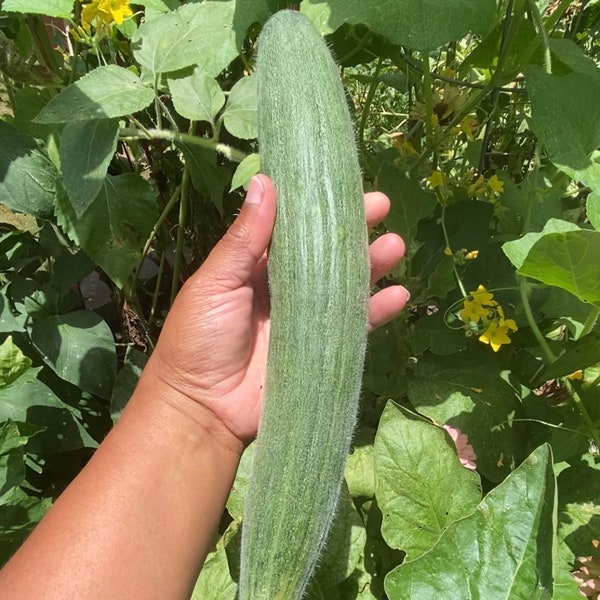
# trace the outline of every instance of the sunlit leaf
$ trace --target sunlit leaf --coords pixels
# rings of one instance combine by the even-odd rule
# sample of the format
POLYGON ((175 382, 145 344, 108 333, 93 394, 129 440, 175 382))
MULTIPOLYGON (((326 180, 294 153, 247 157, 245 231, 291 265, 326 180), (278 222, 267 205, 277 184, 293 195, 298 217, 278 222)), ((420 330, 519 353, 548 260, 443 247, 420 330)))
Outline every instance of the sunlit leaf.
POLYGON ((57 175, 56 168, 34 138, 20 132, 9 124, 0 120, 0 203, 20 212, 46 218, 52 214, 54 200, 56 195, 56 183, 57 175))
POLYGON ((119 125, 117 120, 87 120, 85 121, 75 121, 66 125, 61 136, 60 154, 63 183, 77 216, 81 217, 100 192, 111 160, 117 147, 119 125))
POLYGON ((257 100, 256 77, 251 75, 243 78, 238 81, 231 90, 223 116, 225 126, 230 133, 235 136, 242 139, 252 139, 257 137, 257 100))
POLYGON ((600 303, 600 263, 597 258, 600 254, 600 232, 585 230, 546 234, 540 238, 532 247, 518 271, 520 274, 569 291, 582 301, 595 304, 600 303))
POLYGON ((2 4, 2 10, 8 12, 12 12, 38 14, 52 17, 69 19, 72 14, 74 0, 5 0, 2 4))
POLYGON ((202 72, 197 66, 190 75, 179 77, 169 77, 168 81, 175 109, 182 116, 191 120, 212 122, 225 103, 225 96, 216 80, 202 72))
POLYGON ((77 311, 63 315, 56 315, 36 320, 33 324, 31 332, 32 341, 44 360, 60 377, 84 390, 105 399, 110 399, 116 373, 116 351, 112 333, 108 326, 100 316, 90 311, 77 311))
POLYGON ((99 194, 84 213, 80 219, 76 218, 70 205, 65 205, 64 200, 59 204, 61 224, 73 240, 77 242, 94 261, 105 271, 118 287, 122 288, 130 283, 134 271, 140 261, 143 248, 157 216, 157 208, 154 190, 150 183, 134 173, 128 173, 116 176, 106 175, 99 194))
POLYGON ((383 514, 382 534, 389 546, 406 551, 408 560, 413 560, 428 551, 437 541, 442 533, 450 523, 470 514, 481 500, 480 478, 476 473, 462 466, 457 456, 454 444, 444 430, 388 401, 380 422, 375 441, 376 492, 378 504, 383 514))
POLYGON ((489 480, 497 482, 506 477, 524 458, 524 441, 521 425, 512 421, 521 410, 513 388, 502 379, 499 365, 483 350, 464 352, 445 357, 438 357, 427 354, 419 358, 415 370, 415 378, 409 383, 408 396, 417 411, 440 425, 450 425, 467 434, 477 456, 477 469, 489 480))
POLYGON ((35 119, 36 123, 68 123, 74 121, 87 121, 91 119, 99 119, 112 118, 129 115, 144 109, 154 100, 154 94, 153 90, 145 86, 137 75, 128 69, 114 65, 108 65, 96 68, 52 98, 35 119))
POLYGON ((518 240, 507 242, 502 245, 502 249, 511 262, 517 269, 521 268, 534 244, 544 236, 550 233, 554 233, 572 231, 578 231, 581 229, 576 224, 560 219, 550 219, 545 225, 541 232, 531 232, 526 234, 518 240))
POLYGON ((481 34, 490 29, 496 22, 496 3, 492 0, 373 0, 367 3, 360 0, 330 0, 326 3, 319 0, 304 0, 300 9, 311 18, 323 33, 331 33, 343 23, 363 24, 376 33, 380 34, 396 44, 405 45, 416 50, 432 50, 449 41, 460 39, 470 31, 481 34))
POLYGON ((540 447, 513 473, 501 484, 490 492, 471 515, 450 525, 432 550, 419 558, 401 565, 387 575, 385 583, 386 591, 390 600, 430 600, 435 597, 450 600, 462 600, 466 597, 499 600, 523 598, 550 600, 553 586, 553 569, 552 552, 554 529, 553 525, 555 496, 555 483, 549 446, 540 447))

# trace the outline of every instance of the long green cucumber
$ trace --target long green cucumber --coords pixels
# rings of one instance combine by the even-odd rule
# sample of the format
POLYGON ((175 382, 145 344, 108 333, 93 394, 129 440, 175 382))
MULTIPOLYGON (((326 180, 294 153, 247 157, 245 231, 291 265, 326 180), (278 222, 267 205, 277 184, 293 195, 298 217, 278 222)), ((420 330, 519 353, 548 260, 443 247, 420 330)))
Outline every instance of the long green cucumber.
POLYGON ((304 15, 286 9, 270 17, 259 37, 257 58, 259 143, 262 171, 274 180, 278 195, 278 209, 268 264, 271 301, 271 324, 265 402, 261 418, 243 524, 239 600, 293 600, 302 596, 323 548, 334 515, 357 414, 367 334, 369 283, 368 243, 364 212, 362 182, 353 127, 338 70, 321 35, 304 15))

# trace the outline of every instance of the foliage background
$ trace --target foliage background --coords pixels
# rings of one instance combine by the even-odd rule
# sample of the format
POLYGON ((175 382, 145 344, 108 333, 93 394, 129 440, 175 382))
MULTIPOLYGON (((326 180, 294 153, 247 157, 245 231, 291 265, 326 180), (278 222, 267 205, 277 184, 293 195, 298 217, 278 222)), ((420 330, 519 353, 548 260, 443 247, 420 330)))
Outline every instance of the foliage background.
MULTIPOLYGON (((597 325, 600 302, 600 5, 599 1, 497 0, 411 0, 359 2, 305 0, 296 6, 314 21, 337 57, 355 116, 366 188, 388 193, 393 208, 381 229, 401 233, 407 244, 406 260, 379 288, 399 280, 413 293, 409 311, 371 337, 364 380, 363 402, 339 511, 310 591, 310 598, 465 598, 550 598, 579 598, 576 557, 591 556, 579 580, 589 579, 599 557, 591 542, 600 537, 600 336, 597 325), (463 467, 456 450, 475 452, 477 471, 463 467)), ((124 407, 178 289, 234 219, 248 179, 260 168, 256 141, 255 44, 262 23, 278 6, 274 0, 143 1, 3 0, 0 6, 0 560, 6 560, 93 452, 124 407)), ((244 458, 222 522, 222 535, 199 577, 195 598, 234 598, 244 495, 252 446, 244 458)))

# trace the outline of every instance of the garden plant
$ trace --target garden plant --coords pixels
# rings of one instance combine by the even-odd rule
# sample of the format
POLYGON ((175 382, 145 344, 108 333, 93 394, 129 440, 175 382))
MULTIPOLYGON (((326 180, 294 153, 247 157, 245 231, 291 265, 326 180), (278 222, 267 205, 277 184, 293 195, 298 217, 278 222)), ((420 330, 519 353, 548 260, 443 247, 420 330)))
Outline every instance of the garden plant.
MULTIPOLYGON (((358 419, 333 524, 306 594, 310 600, 600 598, 600 104, 600 0, 305 0, 293 5, 275 0, 88 0, 2 0, 0 8, 0 564, 7 560, 93 453, 126 405, 176 294, 235 218, 249 179, 261 169, 257 133, 256 43, 266 19, 280 8, 296 8, 313 22, 336 58, 354 123, 364 190, 382 190, 391 199, 391 212, 372 235, 391 230, 406 241, 406 258, 377 288, 400 282, 412 292, 409 306, 399 318, 369 335, 358 419)), ((222 520, 219 537, 199 576, 193 599, 235 600, 240 576, 241 535, 254 446, 246 450, 222 520)))

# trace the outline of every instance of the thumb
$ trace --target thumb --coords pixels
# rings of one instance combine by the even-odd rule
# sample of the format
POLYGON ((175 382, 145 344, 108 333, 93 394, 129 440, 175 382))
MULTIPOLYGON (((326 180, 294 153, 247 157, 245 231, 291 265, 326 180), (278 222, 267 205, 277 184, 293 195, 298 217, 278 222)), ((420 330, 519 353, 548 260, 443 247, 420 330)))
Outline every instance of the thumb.
POLYGON ((202 271, 215 286, 221 289, 235 289, 246 283, 250 278, 258 262, 263 256, 270 241, 276 214, 276 192, 273 184, 267 176, 260 174, 251 179, 243 206, 238 216, 224 236, 214 248, 202 267, 202 271))

